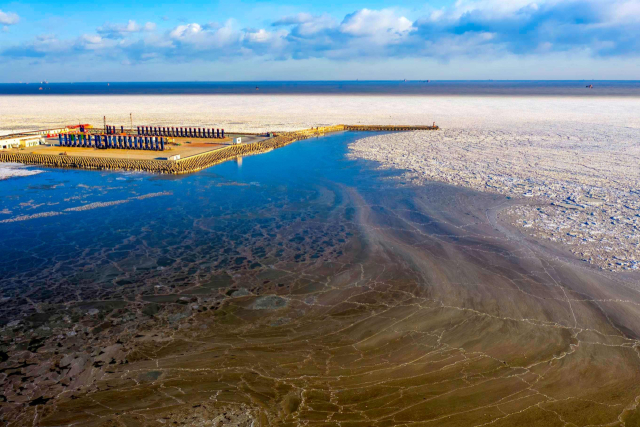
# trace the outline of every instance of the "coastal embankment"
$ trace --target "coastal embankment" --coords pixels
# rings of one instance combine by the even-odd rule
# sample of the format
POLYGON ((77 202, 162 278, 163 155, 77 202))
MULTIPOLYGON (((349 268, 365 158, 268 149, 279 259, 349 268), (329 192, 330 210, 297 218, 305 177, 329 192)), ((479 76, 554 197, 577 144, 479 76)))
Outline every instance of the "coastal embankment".
POLYGON ((11 152, 0 152, 0 162, 18 163, 48 167, 72 168, 105 170, 117 170, 140 171, 167 174, 180 174, 191 173, 240 156, 257 154, 285 146, 296 141, 302 140, 332 132, 347 131, 398 131, 421 130, 437 130, 438 126, 366 126, 334 125, 336 126, 317 127, 298 131, 277 133, 272 138, 255 143, 231 145, 222 148, 176 160, 150 159, 133 159, 122 157, 100 157, 11 152))

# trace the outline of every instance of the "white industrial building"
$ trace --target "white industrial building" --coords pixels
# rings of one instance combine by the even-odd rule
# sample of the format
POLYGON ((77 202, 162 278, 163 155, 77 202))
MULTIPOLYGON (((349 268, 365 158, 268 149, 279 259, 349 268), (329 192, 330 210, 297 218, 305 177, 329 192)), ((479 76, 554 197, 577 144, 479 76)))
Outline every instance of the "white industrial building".
POLYGON ((36 146, 44 143, 44 136, 40 135, 12 135, 0 137, 0 149, 4 150, 14 148, 26 148, 36 146))

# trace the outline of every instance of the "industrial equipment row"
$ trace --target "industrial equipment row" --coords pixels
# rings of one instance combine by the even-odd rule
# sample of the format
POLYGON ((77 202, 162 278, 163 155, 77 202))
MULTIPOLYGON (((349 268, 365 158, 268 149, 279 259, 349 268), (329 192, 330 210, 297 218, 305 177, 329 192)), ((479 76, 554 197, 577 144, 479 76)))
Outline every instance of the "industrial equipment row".
POLYGON ((63 134, 59 135, 59 146, 72 147, 93 147, 103 149, 128 149, 147 150, 164 151, 165 147, 165 141, 163 137, 157 137, 122 135, 101 135, 79 134, 63 134))
POLYGON ((163 127, 158 127, 138 126, 137 129, 138 135, 151 136, 187 137, 194 138, 225 138, 225 133, 224 129, 203 128, 163 127))

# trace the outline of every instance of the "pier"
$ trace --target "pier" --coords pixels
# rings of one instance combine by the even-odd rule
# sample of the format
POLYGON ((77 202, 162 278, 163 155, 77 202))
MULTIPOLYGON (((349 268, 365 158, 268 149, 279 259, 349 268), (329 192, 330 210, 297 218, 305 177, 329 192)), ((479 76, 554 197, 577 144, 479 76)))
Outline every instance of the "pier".
MULTIPOLYGON (((291 132, 276 133, 270 138, 260 141, 249 143, 213 146, 208 150, 200 153, 184 156, 176 160, 169 160, 174 156, 169 156, 165 159, 151 158, 132 158, 130 151, 125 149, 115 150, 109 150, 109 155, 75 155, 78 151, 70 155, 63 153, 24 153, 13 151, 0 151, 0 162, 11 162, 48 167, 71 168, 98 170, 116 170, 139 171, 164 174, 183 174, 195 172, 225 161, 244 156, 261 153, 282 147, 294 142, 323 135, 327 133, 343 131, 381 131, 386 132, 424 130, 439 130, 437 126, 338 125, 336 126, 320 127, 291 132)), ((68 148, 64 146, 55 146, 56 151, 68 148)), ((140 134, 147 134, 146 130, 140 130, 140 134)))

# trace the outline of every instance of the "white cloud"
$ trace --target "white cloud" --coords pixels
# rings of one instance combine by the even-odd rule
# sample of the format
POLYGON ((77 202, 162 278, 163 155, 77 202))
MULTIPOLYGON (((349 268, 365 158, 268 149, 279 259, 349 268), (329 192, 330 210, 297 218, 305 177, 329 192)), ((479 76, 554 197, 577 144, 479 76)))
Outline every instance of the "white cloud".
POLYGON ((612 5, 611 10, 611 17, 612 21, 616 22, 627 23, 640 23, 640 0, 629 0, 627 1, 617 2, 612 5))
POLYGON ((182 25, 178 26, 172 30, 169 34, 171 38, 178 39, 182 38, 187 39, 195 35, 199 34, 202 30, 202 26, 196 23, 190 23, 192 24, 182 25))
POLYGON ((531 1, 533 0, 457 0, 451 12, 451 16, 457 19, 466 13, 476 13, 489 18, 495 18, 507 16, 517 12, 523 9, 528 9, 537 10, 540 4, 545 2, 545 0, 531 1))
POLYGON ((319 15, 312 15, 308 13, 300 13, 298 14, 284 17, 272 24, 274 26, 293 26, 290 33, 295 37, 304 37, 306 38, 314 36, 324 31, 336 28, 338 25, 337 21, 331 16, 327 14, 319 15))
POLYGON ((102 42, 102 37, 98 36, 100 35, 94 35, 86 34, 82 36, 82 40, 88 44, 98 44, 102 42))
POLYGON ((231 20, 227 20, 223 25, 216 23, 211 23, 204 25, 193 23, 182 25, 176 27, 168 33, 169 38, 180 45, 182 50, 187 49, 191 49, 195 51, 218 50, 228 47, 235 46, 237 49, 243 35, 240 31, 234 28, 235 21, 231 20))
POLYGON ((149 32, 154 31, 156 27, 156 23, 148 22, 143 26, 139 25, 136 21, 130 20, 125 24, 113 24, 107 23, 97 29, 97 33, 105 37, 110 38, 121 38, 126 35, 140 32, 144 31, 149 32))
POLYGON ((246 39, 251 42, 260 43, 264 43, 269 41, 273 38, 273 34, 263 29, 261 29, 254 32, 247 32, 245 35, 246 39))
POLYGON ((308 13, 299 13, 295 15, 286 16, 276 21, 271 25, 275 26, 288 25, 293 25, 305 23, 312 21, 314 18, 314 16, 308 13))
POLYGON ((1 10, 0 11, 0 24, 7 25, 13 25, 18 23, 20 19, 18 15, 16 13, 10 12, 5 12, 1 10))
POLYGON ((261 56, 273 59, 327 58, 334 60, 351 60, 359 58, 418 58, 433 57, 446 60, 456 57, 550 55, 560 52, 586 52, 593 55, 610 56, 640 57, 640 0, 459 0, 451 6, 438 9, 425 8, 424 15, 412 23, 396 9, 362 9, 345 16, 341 23, 329 14, 300 13, 283 17, 265 28, 244 28, 231 18, 223 23, 185 23, 164 31, 156 31, 156 24, 149 22, 143 25, 131 20, 123 24, 106 24, 93 33, 59 41, 55 36, 44 36, 0 51, 0 56, 15 58, 73 56, 90 52, 118 61, 126 58, 133 63, 151 59, 159 61, 170 59, 174 63, 198 60, 215 61, 220 58, 261 56))
POLYGON ((242 44, 252 50, 253 53, 260 55, 269 54, 279 56, 288 43, 285 38, 288 34, 286 30, 272 31, 268 31, 264 29, 260 29, 256 30, 245 30, 241 37, 242 44))
POLYGON ((405 36, 413 30, 413 23, 404 16, 397 16, 394 10, 389 9, 377 10, 362 9, 346 16, 339 28, 342 33, 358 37, 370 37, 380 42, 390 42, 405 36))

